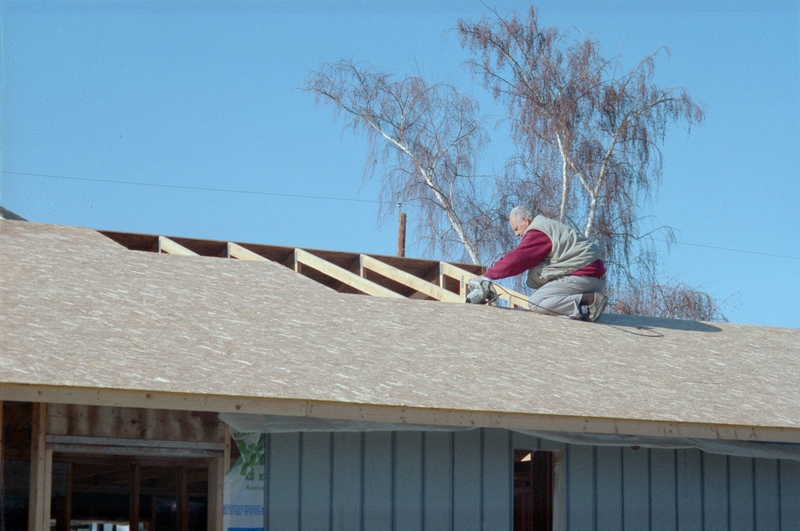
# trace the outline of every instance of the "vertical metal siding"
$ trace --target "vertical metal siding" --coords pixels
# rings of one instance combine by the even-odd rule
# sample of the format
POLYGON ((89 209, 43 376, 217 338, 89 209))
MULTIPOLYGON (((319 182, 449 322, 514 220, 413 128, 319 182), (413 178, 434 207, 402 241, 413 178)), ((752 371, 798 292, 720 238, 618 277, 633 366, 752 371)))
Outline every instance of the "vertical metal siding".
POLYGON ((781 524, 781 531, 796 531, 800 530, 800 462, 785 460, 779 461, 781 524))
POLYGON ((731 531, 751 531, 755 529, 755 510, 754 479, 753 475, 754 463, 753 459, 731 456, 728 461, 729 486, 729 518, 731 531))
POLYGON ((566 521, 567 529, 596 529, 596 516, 594 495, 596 491, 595 485, 594 446, 569 446, 566 451, 565 459, 567 464, 566 491, 567 500, 581 500, 581 503, 567 503, 566 521))
POLYGON ((763 530, 779 529, 780 521, 780 504, 778 470, 778 461, 774 460, 756 459, 754 464, 755 512, 756 529, 763 530))
POLYGON ((394 517, 395 531, 412 531, 422 529, 423 517, 423 432, 396 432, 394 436, 395 440, 395 472, 394 517))
POLYGON ((650 531, 677 531, 677 491, 675 470, 676 466, 676 454, 675 450, 659 449, 648 450, 650 487, 649 492, 650 518, 650 531))
POLYGON ((596 521, 597 529, 612 531, 624 529, 623 518, 623 504, 622 473, 623 469, 622 458, 622 447, 597 447, 596 452, 596 477, 597 491, 595 495, 596 501, 596 521))
POLYGON ((300 498, 300 529, 329 529, 331 516, 331 499, 332 433, 306 433, 301 435, 300 498))
POLYGON ((294 433, 271 435, 268 447, 270 452, 265 456, 270 465, 266 469, 265 480, 268 484, 264 491, 269 493, 269 503, 265 507, 265 528, 271 530, 290 531, 299 530, 300 500, 300 434, 294 433))
POLYGON ((265 530, 270 531, 330 531, 339 530, 356 531, 462 531, 512 531, 513 476, 511 434, 506 430, 487 429, 456 433, 442 432, 300 433, 267 435, 265 467, 265 530))
POLYGON ((392 531, 392 489, 393 485, 392 438, 390 432, 374 432, 364 434, 363 476, 364 522, 363 529, 371 531, 392 531))
POLYGON ((498 429, 481 429, 483 440, 482 446, 483 466, 483 531, 510 531, 513 525, 513 450, 509 431, 498 429))
POLYGON ((513 525, 513 449, 539 449, 564 453, 563 489, 554 504, 563 510, 563 520, 556 514, 556 526, 573 530, 730 531, 800 531, 800 462, 732 457, 704 453, 696 449, 676 450, 567 445, 497 429, 483 429, 461 432, 404 432, 275 434, 266 436, 265 525, 267 531, 357 530, 418 531, 510 531, 513 525))
POLYGON ((362 435, 358 433, 333 433, 332 469, 333 473, 332 502, 332 516, 331 520, 332 530, 339 531, 354 531, 362 529, 362 471, 363 467, 362 442, 362 435))
POLYGON ((567 445, 565 449, 567 487, 565 491, 566 529, 585 530, 652 530, 745 531, 800 531, 800 465, 797 461, 757 459, 711 454, 694 449, 681 450, 586 447, 567 445))
POLYGON ((678 513, 678 531, 699 531, 703 529, 702 463, 700 450, 691 449, 677 451, 677 491, 678 513))
POLYGON ((460 531, 478 531, 482 530, 483 514, 483 480, 482 473, 484 466, 482 455, 482 434, 480 430, 457 432, 453 435, 454 441, 453 448, 455 465, 453 471, 454 508, 453 513, 454 529, 460 531))
POLYGON ((452 447, 453 433, 441 432, 426 432, 424 436, 424 515, 424 531, 448 531, 453 529, 452 513, 453 501, 452 490, 453 486, 452 453, 452 447))
POLYGON ((714 529, 725 530, 729 529, 728 509, 729 505, 728 486, 728 469, 727 456, 704 453, 702 455, 703 477, 703 504, 704 528, 710 530, 714 529))

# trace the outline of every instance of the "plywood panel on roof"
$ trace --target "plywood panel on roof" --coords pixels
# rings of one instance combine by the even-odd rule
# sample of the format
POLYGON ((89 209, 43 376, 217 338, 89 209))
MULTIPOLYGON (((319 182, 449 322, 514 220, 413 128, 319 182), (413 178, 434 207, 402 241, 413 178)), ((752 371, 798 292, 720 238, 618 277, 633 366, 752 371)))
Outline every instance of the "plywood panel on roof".
POLYGON ((374 406, 393 408, 393 421, 417 411, 430 411, 431 422, 455 422, 461 414, 556 416, 581 422, 602 419, 740 426, 745 438, 748 426, 800 429, 800 330, 608 316, 597 323, 576 322, 524 312, 477 306, 387 299, 337 294, 277 263, 174 256, 131 252, 90 229, 4 221, 0 235, 2 313, 0 317, 0 382, 71 389, 111 390, 138 396, 200 396, 212 403, 220 397, 275 400, 306 411, 332 411, 349 419, 374 406))

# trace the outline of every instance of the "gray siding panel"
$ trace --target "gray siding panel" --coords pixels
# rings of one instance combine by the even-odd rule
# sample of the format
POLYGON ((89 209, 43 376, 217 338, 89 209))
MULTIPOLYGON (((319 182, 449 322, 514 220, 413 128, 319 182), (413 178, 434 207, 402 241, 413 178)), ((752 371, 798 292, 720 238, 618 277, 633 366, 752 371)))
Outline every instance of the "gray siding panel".
POLYGON ((363 509, 364 529, 371 531, 391 531, 393 523, 392 519, 393 489, 392 439, 391 432, 371 432, 364 434, 363 442, 364 446, 363 469, 363 494, 364 504, 363 509))
POLYGON ((567 469, 566 488, 567 510, 566 522, 569 529, 595 530, 594 513, 595 501, 594 446, 580 446, 572 445, 567 448, 566 458, 568 465, 567 469))
POLYGON ((509 431, 498 429, 483 429, 482 451, 483 455, 483 531, 511 531, 513 524, 513 477, 511 437, 509 431))
POLYGON ((650 531, 677 531, 677 503, 676 470, 676 451, 664 449, 649 449, 650 503, 650 531))
POLYGON ((650 521, 650 502, 649 453, 649 449, 625 447, 623 451, 623 493, 624 499, 623 516, 624 530, 640 531, 649 529, 650 521))
POLYGON ((453 469, 452 462, 453 458, 452 449, 452 433, 442 432, 429 432, 424 434, 424 513, 425 531, 450 531, 453 527, 452 514, 453 502, 452 492, 453 484, 452 477, 453 469))
POLYGON ((333 456, 333 485, 332 500, 333 508, 332 515, 333 529, 337 531, 353 531, 362 529, 362 435, 358 433, 333 433, 333 440, 334 449, 333 456))
POLYGON ((701 450, 689 449, 677 451, 677 491, 678 513, 678 531, 701 531, 703 527, 703 492, 701 450))
POLYGON ((283 433, 270 435, 269 454, 269 475, 265 480, 269 482, 268 491, 271 497, 264 513, 268 523, 267 528, 271 530, 290 531, 299 531, 300 497, 300 477, 299 473, 300 459, 300 433, 283 433))
POLYGON ((781 521, 781 531, 796 531, 800 530, 800 462, 784 460, 779 463, 780 495, 781 521))
POLYGON ((422 491, 423 487, 422 458, 422 432, 398 432, 394 434, 395 440, 395 495, 394 518, 396 531, 416 531, 422 529, 423 516, 422 491))
POLYGON ((729 469, 729 518, 731 531, 755 531, 755 526, 754 465, 754 459, 739 457, 730 457, 728 463, 729 469))
POLYGON ((301 510, 300 517, 300 529, 305 530, 330 531, 331 527, 331 494, 332 434, 326 433, 303 433, 302 439, 300 497, 301 510))
POLYGON ((734 531, 800 531, 800 462, 745 458, 704 453, 696 449, 680 450, 567 445, 495 428, 456 432, 285 433, 267 435, 265 450, 265 527, 267 531, 511 531, 513 524, 513 449, 563 452, 563 475, 556 481, 555 526, 571 530, 734 531))
POLYGON ((728 475, 727 456, 703 453, 702 457, 703 469, 703 509, 705 530, 729 530, 728 511, 728 475))
POLYGON ((483 471, 484 467, 481 444, 483 439, 482 430, 473 430, 453 433, 453 450, 455 466, 453 471, 454 529, 460 531, 478 531, 482 529, 483 513, 483 471))
POLYGON ((622 480, 622 447, 598 447, 596 451, 596 478, 597 490, 596 527, 598 531, 618 531, 623 529, 623 503, 622 480))
POLYGON ((755 513, 756 531, 779 529, 780 521, 780 506, 778 468, 778 461, 766 459, 754 459, 755 513))

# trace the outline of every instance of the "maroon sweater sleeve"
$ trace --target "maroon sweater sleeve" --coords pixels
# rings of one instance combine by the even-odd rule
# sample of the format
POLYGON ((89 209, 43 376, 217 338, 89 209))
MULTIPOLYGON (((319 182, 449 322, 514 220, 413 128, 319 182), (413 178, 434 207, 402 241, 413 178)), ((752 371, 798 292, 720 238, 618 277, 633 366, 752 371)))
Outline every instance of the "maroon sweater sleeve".
POLYGON ((520 274, 539 264, 552 251, 552 243, 549 237, 541 231, 535 230, 529 230, 523 237, 518 246, 512 250, 499 260, 484 273, 485 277, 494 280, 510 277, 520 274))
MULTIPOLYGON (((536 266, 549 255, 552 249, 552 242, 549 237, 539 230, 529 230, 523 237, 518 246, 499 260, 484 273, 485 277, 495 280, 518 275, 536 266)), ((577 276, 587 276, 601 278, 606 272, 604 262, 599 259, 571 274, 577 276)))

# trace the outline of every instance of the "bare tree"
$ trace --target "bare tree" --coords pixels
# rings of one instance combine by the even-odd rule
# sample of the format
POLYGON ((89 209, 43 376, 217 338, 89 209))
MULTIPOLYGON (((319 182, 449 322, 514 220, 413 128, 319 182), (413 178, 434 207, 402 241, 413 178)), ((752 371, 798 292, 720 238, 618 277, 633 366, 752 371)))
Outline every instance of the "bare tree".
POLYGON ((371 178, 379 161, 389 166, 381 177, 383 204, 412 203, 418 214, 417 228, 428 244, 428 250, 436 249, 447 255, 463 249, 473 264, 481 263, 479 226, 481 209, 476 207, 480 194, 474 179, 470 178, 476 155, 487 140, 475 101, 447 84, 430 85, 418 77, 408 77, 396 82, 390 75, 345 60, 326 65, 308 75, 304 89, 316 94, 317 100, 333 106, 337 112, 344 112, 348 118, 348 126, 366 135, 370 148, 365 169, 365 178, 371 178))
MULTIPOLYGON (((714 298, 685 284, 658 281, 659 257, 650 233, 642 234, 642 208, 660 184, 663 163, 660 148, 669 125, 684 124, 690 127, 703 121, 704 107, 692 99, 684 89, 662 88, 653 83, 656 54, 669 52, 665 49, 644 58, 630 71, 623 70, 618 59, 606 60, 600 54, 599 42, 590 38, 572 38, 570 33, 540 25, 535 9, 531 7, 525 19, 513 13, 505 19, 493 11, 494 18, 484 17, 477 23, 460 19, 456 28, 462 45, 477 56, 467 64, 493 96, 506 104, 513 138, 519 149, 516 158, 509 163, 506 177, 498 182, 497 197, 514 197, 513 187, 528 197, 520 201, 583 232, 586 237, 599 241, 611 275, 612 311, 683 318, 725 320, 714 298)), ((669 228, 660 228, 669 241, 675 240, 669 228)))
POLYGON ((610 309, 615 313, 634 315, 644 315, 676 319, 687 319, 701 321, 720 321, 727 322, 727 318, 723 314, 719 303, 709 295, 681 282, 673 281, 669 281, 662 283, 641 283, 637 285, 631 284, 619 287, 610 309))
POLYGON ((485 17, 476 23, 460 20, 457 27, 462 46, 479 56, 468 63, 473 71, 496 98, 506 103, 513 137, 519 148, 518 157, 511 166, 518 178, 503 182, 504 186, 519 186, 533 194, 529 201, 538 211, 573 226, 589 238, 599 240, 609 264, 615 267, 617 273, 629 274, 633 271, 653 272, 652 251, 640 252, 640 208, 659 184, 662 172, 662 156, 659 148, 669 123, 695 124, 703 121, 703 108, 682 89, 663 89, 652 82, 655 55, 648 56, 629 72, 621 72, 619 61, 601 58, 598 42, 589 38, 571 39, 569 32, 561 33, 555 28, 541 26, 532 6, 525 20, 515 13, 504 19, 495 12, 493 18, 485 17))

